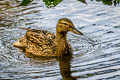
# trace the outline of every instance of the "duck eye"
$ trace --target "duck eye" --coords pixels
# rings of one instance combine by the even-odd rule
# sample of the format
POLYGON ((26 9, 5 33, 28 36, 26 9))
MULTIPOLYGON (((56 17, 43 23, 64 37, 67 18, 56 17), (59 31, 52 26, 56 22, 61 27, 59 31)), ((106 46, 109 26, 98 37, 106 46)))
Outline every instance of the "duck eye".
POLYGON ((64 25, 67 25, 67 23, 64 23, 64 25))
POLYGON ((22 41, 23 40, 18 41, 21 43, 22 41))

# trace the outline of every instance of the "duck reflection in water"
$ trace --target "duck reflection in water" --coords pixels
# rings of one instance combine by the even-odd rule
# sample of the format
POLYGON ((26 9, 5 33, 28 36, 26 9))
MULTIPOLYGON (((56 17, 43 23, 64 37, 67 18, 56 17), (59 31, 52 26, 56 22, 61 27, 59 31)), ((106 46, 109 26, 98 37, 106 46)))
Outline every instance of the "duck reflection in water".
MULTIPOLYGON (((39 57, 38 58, 32 58, 30 59, 30 64, 32 64, 32 65, 36 65, 36 64, 39 65, 39 64, 43 66, 47 66, 48 67, 48 66, 51 66, 51 65, 54 66, 54 65, 57 65, 55 64, 58 61, 59 64, 60 74, 61 74, 62 80, 77 80, 77 78, 80 78, 78 76, 74 77, 74 76, 72 76, 72 72, 71 72, 71 61, 72 61, 72 58, 73 58, 72 55, 67 56, 63 58, 50 58, 50 57, 44 58, 44 57, 40 58, 39 57)), ((55 70, 55 69, 52 69, 55 70)), ((53 67, 54 68, 54 67, 53 67)))
POLYGON ((71 56, 66 56, 68 57, 65 57, 57 60, 59 61, 60 72, 63 79, 64 80, 77 80, 77 77, 73 77, 72 74, 71 69, 71 65, 70 65, 72 58, 71 56))

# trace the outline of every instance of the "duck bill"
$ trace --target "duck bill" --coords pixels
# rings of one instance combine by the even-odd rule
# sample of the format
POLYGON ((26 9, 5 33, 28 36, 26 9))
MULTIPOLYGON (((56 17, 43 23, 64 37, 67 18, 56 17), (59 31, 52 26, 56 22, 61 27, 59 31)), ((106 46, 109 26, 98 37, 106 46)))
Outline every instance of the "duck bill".
POLYGON ((79 31, 75 28, 71 30, 73 31, 72 32, 79 35, 83 35, 83 33, 79 31))

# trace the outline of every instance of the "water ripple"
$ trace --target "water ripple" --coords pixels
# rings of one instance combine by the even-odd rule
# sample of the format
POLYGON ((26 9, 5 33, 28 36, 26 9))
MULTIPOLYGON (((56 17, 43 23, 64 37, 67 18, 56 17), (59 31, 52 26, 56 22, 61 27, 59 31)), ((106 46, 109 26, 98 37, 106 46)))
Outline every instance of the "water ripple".
POLYGON ((27 6, 18 6, 18 4, 22 2, 20 1, 16 2, 16 1, 1 0, 0 3, 0 79, 16 80, 20 79, 29 80, 37 80, 35 79, 44 80, 42 79, 49 80, 62 80, 62 79, 66 80, 70 79, 75 80, 75 79, 82 80, 118 80, 120 75, 120 21, 120 10, 119 12, 120 7, 119 6, 113 7, 115 6, 110 6, 102 5, 101 3, 93 1, 87 0, 88 5, 83 4, 78 2, 78 1, 69 0, 69 1, 64 0, 54 8, 46 8, 45 4, 42 1, 38 0, 33 1, 32 3, 27 6), (51 32, 55 32, 57 22, 60 17, 66 17, 71 19, 75 25, 77 29, 79 29, 85 35, 81 36, 75 35, 71 33, 68 33, 68 39, 70 42, 72 46, 74 51, 74 55, 72 59, 66 58, 62 60, 56 59, 30 59, 24 56, 24 53, 17 49, 12 46, 12 43, 25 34, 25 31, 19 30, 18 27, 30 27, 36 29, 45 29, 51 32))

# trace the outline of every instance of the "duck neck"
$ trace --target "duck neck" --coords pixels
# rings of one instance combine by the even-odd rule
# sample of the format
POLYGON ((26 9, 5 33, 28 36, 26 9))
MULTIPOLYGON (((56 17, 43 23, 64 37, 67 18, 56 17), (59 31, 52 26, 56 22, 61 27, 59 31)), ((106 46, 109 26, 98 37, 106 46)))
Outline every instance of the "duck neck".
POLYGON ((56 47, 57 55, 60 56, 65 55, 63 54, 67 54, 68 45, 67 40, 67 31, 66 33, 62 33, 56 32, 56 44, 57 42, 56 47))

